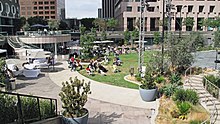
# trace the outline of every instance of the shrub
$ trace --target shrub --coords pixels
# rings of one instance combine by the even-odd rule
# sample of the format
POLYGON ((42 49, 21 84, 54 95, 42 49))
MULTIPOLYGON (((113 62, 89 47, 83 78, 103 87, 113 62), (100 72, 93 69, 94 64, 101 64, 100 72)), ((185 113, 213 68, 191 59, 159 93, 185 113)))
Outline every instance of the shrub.
POLYGON ((144 76, 145 80, 141 82, 141 86, 139 86, 143 89, 155 89, 156 87, 156 85, 154 81, 154 77, 150 74, 149 73, 145 73, 145 78, 144 76))
POLYGON ((157 76, 155 80, 156 82, 156 83, 160 84, 161 83, 165 83, 166 81, 164 77, 165 76, 158 76, 158 78, 157 76))
POLYGON ((174 73, 175 74, 171 74, 171 76, 169 78, 171 84, 173 84, 182 85, 181 78, 180 74, 174 73))
POLYGON ((174 93, 178 88, 176 84, 168 84, 164 86, 165 87, 160 88, 160 93, 166 95, 164 96, 169 97, 173 95, 174 93))
POLYGON ((56 112, 55 114, 55 104, 52 103, 52 111, 51 109, 51 105, 49 100, 41 100, 40 103, 41 116, 44 120, 45 119, 49 117, 55 116, 56 112))
POLYGON ((173 99, 175 101, 182 102, 187 101, 193 104, 197 104, 199 100, 199 99, 198 95, 195 91, 191 90, 178 89, 174 94, 173 99))
POLYGON ((191 106, 188 102, 177 102, 177 107, 180 113, 180 115, 187 115, 189 113, 191 106))
POLYGON ((201 124, 203 122, 199 120, 192 120, 191 119, 190 124, 201 124))
POLYGON ((141 74, 137 74, 136 76, 135 74, 135 79, 139 82, 141 82, 142 81, 141 74))

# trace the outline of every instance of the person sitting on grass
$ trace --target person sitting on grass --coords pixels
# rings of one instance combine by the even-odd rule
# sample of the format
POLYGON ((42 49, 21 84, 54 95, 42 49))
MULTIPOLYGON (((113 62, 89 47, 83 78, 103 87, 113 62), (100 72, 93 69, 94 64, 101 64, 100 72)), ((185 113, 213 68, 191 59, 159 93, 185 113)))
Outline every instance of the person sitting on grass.
POLYGON ((94 71, 93 67, 91 67, 93 66, 89 64, 86 69, 86 71, 89 75, 93 75, 94 71))
POLYGON ((114 62, 113 65, 113 72, 115 73, 120 72, 120 71, 117 66, 116 62, 114 62))
POLYGON ((98 64, 98 70, 99 68, 98 72, 102 75, 106 76, 106 73, 109 71, 99 63, 98 64))

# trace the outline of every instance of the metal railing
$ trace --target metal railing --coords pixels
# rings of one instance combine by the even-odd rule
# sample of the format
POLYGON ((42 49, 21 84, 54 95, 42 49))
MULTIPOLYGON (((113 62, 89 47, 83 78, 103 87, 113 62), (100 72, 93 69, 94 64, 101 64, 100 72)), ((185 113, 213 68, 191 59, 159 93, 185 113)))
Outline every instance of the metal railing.
MULTIPOLYGON (((17 98, 17 101, 12 101, 16 103, 14 106, 16 108, 16 112, 18 113, 15 113, 16 115, 14 119, 14 121, 20 124, 30 123, 31 122, 38 121, 49 118, 54 117, 58 115, 57 106, 57 99, 43 97, 30 95, 14 93, 8 92, 0 91, 0 95, 3 95, 11 96, 11 99, 16 98, 17 98), (46 101, 47 99, 47 105, 43 106, 46 108, 50 107, 49 108, 50 112, 48 113, 48 111, 46 110, 43 111, 46 112, 47 112, 47 114, 50 114, 46 116, 45 112, 44 114, 42 109, 41 111, 41 105, 43 101, 46 101), (24 103, 23 102, 25 98, 26 100, 29 98, 33 98, 28 100, 34 100, 33 101, 29 103, 32 103, 27 105, 24 103), (33 110, 33 104, 36 105, 36 109, 37 113, 31 113, 31 110, 33 110), (26 109, 26 111, 29 109, 31 109, 29 113, 29 110, 28 113, 24 113, 25 110, 23 109, 26 109), (34 118, 29 118, 25 116, 27 115, 30 117, 36 117, 34 118), (30 115, 30 114, 34 114, 35 115, 30 115), (25 108, 26 106, 28 108, 25 108), (45 115, 42 115, 43 114, 45 115)), ((10 114, 8 113, 2 113, 5 114, 10 114)), ((6 106, 5 109, 8 109, 6 106)), ((7 106, 7 104, 4 105, 7 106)), ((9 122, 12 123, 14 122, 9 122)), ((12 102, 11 100, 10 102, 12 102)), ((2 109, 1 111, 3 111, 2 109)), ((3 121, 2 123, 4 123, 3 121)))
MULTIPOLYGON (((209 98, 209 97, 205 95, 205 92, 201 92, 202 95, 205 96, 205 103, 207 103, 209 101, 212 103, 214 108, 212 112, 210 112, 210 117, 201 123, 202 124, 207 124, 207 123, 210 119, 210 124, 214 124, 216 122, 218 115, 218 110, 214 101, 209 98)), ((192 66, 188 68, 187 68, 185 72, 185 78, 187 78, 187 73, 188 75, 188 79, 186 81, 190 86, 190 90, 192 87, 195 92, 196 90, 196 88, 192 86, 191 82, 192 82, 191 78, 190 77, 192 74, 192 66), (186 72, 190 71, 189 72, 189 73, 186 72)), ((212 84, 210 81, 209 82, 212 84)))

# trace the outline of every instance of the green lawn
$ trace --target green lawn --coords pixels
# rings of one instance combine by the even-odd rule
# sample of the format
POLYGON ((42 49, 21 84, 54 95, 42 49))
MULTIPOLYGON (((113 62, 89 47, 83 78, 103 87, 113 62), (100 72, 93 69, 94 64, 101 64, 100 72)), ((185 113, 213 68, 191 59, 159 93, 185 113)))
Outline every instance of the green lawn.
MULTIPOLYGON (((132 54, 120 55, 119 57, 122 61, 123 62, 122 66, 119 66, 119 68, 121 71, 122 72, 114 73, 113 72, 113 67, 112 69, 113 62, 112 58, 114 57, 112 56, 110 56, 111 60, 109 64, 104 66, 108 69, 107 76, 103 76, 96 72, 94 76, 90 76, 87 74, 85 69, 81 70, 80 73, 85 76, 93 80, 104 83, 117 86, 129 88, 136 89, 138 89, 138 85, 130 82, 128 82, 124 80, 124 76, 128 75, 130 67, 134 67, 135 71, 135 73, 137 73, 138 61, 138 54, 136 53, 130 53, 132 54)), ((153 52, 148 52, 150 51, 146 52, 145 53, 145 58, 144 56, 145 62, 147 62, 150 55, 152 55, 153 52)))

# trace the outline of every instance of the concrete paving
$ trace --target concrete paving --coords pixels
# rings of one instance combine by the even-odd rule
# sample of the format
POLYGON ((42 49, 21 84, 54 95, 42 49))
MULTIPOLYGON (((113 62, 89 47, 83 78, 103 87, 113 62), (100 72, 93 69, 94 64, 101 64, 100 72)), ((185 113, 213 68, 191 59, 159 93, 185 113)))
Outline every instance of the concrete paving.
POLYGON ((68 81, 69 77, 73 77, 77 76, 80 79, 85 79, 86 82, 91 81, 91 89, 92 93, 89 97, 88 101, 85 107, 89 109, 89 124, 141 124, 145 123, 147 124, 154 123, 154 119, 156 116, 157 111, 151 109, 158 109, 159 104, 158 100, 154 102, 146 103, 141 100, 138 90, 135 90, 108 85, 93 81, 80 75, 80 74, 76 72, 71 72, 67 67, 67 62, 62 62, 55 66, 55 70, 58 72, 50 72, 50 70, 44 69, 40 76, 37 78, 30 79, 23 77, 18 77, 16 81, 16 92, 28 94, 37 95, 54 98, 58 99, 58 106, 59 112, 61 109, 61 103, 60 98, 58 95, 60 91, 62 85, 60 84, 64 81, 68 81))

